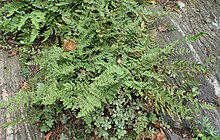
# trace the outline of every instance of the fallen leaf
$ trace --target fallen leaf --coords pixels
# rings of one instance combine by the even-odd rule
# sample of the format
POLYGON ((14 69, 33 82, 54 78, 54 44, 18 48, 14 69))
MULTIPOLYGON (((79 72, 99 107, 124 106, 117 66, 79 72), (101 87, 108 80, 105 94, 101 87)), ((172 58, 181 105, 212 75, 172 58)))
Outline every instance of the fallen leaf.
POLYGON ((10 57, 14 56, 18 54, 18 51, 14 49, 10 50, 8 53, 9 58, 10 57))
POLYGON ((20 82, 20 88, 19 92, 22 91, 27 91, 29 89, 28 84, 26 81, 22 82, 21 80, 20 82))
POLYGON ((166 136, 162 129, 159 130, 161 131, 157 133, 150 139, 153 140, 167 140, 166 136))
POLYGON ((98 138, 98 128, 95 128, 93 132, 94 132, 94 140, 98 140, 99 136, 98 138))
POLYGON ((159 121, 154 124, 153 125, 154 127, 159 129, 163 127, 162 123, 160 123, 159 121))
POLYGON ((25 80, 22 84, 21 88, 23 89, 27 89, 27 82, 25 80))
POLYGON ((167 31, 167 27, 164 25, 160 25, 158 28, 159 33, 160 32, 164 32, 167 31))
POLYGON ((117 64, 121 64, 122 62, 122 55, 118 55, 120 56, 117 56, 117 61, 116 59, 117 64))
POLYGON ((73 39, 68 40, 70 41, 64 40, 64 51, 66 52, 71 51, 76 49, 75 42, 73 39))
POLYGON ((80 72, 83 76, 84 75, 86 74, 86 71, 81 69, 80 72))
POLYGON ((45 136, 45 140, 49 140, 52 134, 52 131, 49 131, 45 136))

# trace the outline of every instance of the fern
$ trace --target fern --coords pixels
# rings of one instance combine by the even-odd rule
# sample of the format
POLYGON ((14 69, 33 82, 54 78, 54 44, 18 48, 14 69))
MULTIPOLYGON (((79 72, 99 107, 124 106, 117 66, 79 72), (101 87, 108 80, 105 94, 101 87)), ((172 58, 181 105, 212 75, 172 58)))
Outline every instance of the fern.
MULTIPOLYGON (((40 72, 29 81, 31 88, 29 92, 22 92, 17 97, 24 96, 26 101, 20 103, 22 107, 30 106, 33 111, 32 115, 35 121, 42 121, 41 130, 45 132, 55 125, 55 121, 59 122, 59 115, 66 112, 67 110, 71 112, 72 118, 76 117, 81 118, 90 126, 95 125, 96 120, 89 118, 98 112, 98 118, 100 119, 107 116, 115 121, 122 123, 114 132, 118 139, 122 139, 130 128, 125 129, 125 120, 122 119, 116 120, 127 113, 134 114, 134 118, 126 118, 134 122, 142 119, 147 121, 142 122, 137 126, 131 126, 134 133, 141 133, 145 130, 150 131, 152 124, 159 120, 158 116, 162 113, 167 113, 172 117, 190 117, 191 113, 201 107, 196 99, 198 93, 199 80, 195 77, 200 74, 207 75, 207 66, 191 62, 186 59, 177 58, 185 53, 185 49, 179 50, 176 46, 189 41, 194 41, 204 33, 177 40, 165 46, 159 46, 147 32, 153 25, 155 17, 165 15, 161 10, 156 7, 157 11, 153 11, 151 7, 147 5, 139 5, 135 0, 77 0, 73 1, 69 0, 46 1, 40 0, 32 1, 24 0, 6 5, 0 9, 5 14, 0 25, 2 27, 2 31, 6 34, 11 32, 18 35, 18 40, 23 41, 23 45, 30 47, 39 38, 44 48, 39 53, 34 56, 34 63, 40 67, 40 72), (61 38, 61 40, 70 39, 74 39, 76 49, 71 51, 67 52, 56 43, 49 45, 44 45, 52 36, 61 38), (12 11, 8 8, 18 4, 23 5, 12 11), (127 104, 137 108, 128 111, 127 104), (117 104, 113 103, 119 99, 122 103, 117 104), (125 110, 117 110, 117 109, 125 107, 125 110), (49 115, 54 116, 48 120, 49 115), (113 113, 111 112, 111 108, 114 108, 113 113), (8 28, 12 26, 16 26, 11 29, 8 28), (10 16, 6 16, 8 11, 10 16), (136 103, 140 104, 138 108, 136 103), (104 115, 99 112, 100 110, 104 115)), ((98 126, 107 129, 109 125, 108 122, 101 121, 102 126, 98 126)), ((103 130, 99 134, 106 138, 109 136, 107 132, 103 130)), ((19 97, 16 103, 21 102, 19 97)), ((112 123, 117 126, 116 122, 112 123)))

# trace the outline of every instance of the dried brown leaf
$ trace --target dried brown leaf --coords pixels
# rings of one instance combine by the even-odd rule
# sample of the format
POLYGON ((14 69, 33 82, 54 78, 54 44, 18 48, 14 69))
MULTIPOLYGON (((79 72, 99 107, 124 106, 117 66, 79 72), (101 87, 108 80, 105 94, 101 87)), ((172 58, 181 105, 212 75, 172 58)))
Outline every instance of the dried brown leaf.
POLYGON ((158 129, 159 129, 163 127, 163 124, 159 122, 156 123, 152 125, 154 126, 154 127, 158 129))
POLYGON ((98 134, 98 128, 96 128, 93 130, 94 134, 94 140, 98 140, 99 139, 98 134))
POLYGON ((75 42, 73 39, 68 40, 70 41, 64 40, 64 51, 66 52, 71 51, 76 49, 75 42))
POLYGON ((45 136, 45 140, 50 140, 51 134, 52 136, 52 131, 49 131, 45 136))
POLYGON ((24 81, 21 87, 23 89, 27 89, 27 83, 28 82, 24 81))
POLYGON ((122 62, 122 55, 118 55, 120 56, 117 56, 117 61, 116 59, 117 64, 121 64, 122 62))
POLYGON ((162 129, 160 129, 160 131, 154 135, 151 139, 152 140, 167 140, 166 136, 162 129))
POLYGON ((8 57, 12 57, 18 54, 18 51, 14 49, 10 50, 8 53, 8 57))
POLYGON ((163 32, 167 31, 167 26, 163 25, 160 25, 158 28, 159 33, 160 32, 163 32))

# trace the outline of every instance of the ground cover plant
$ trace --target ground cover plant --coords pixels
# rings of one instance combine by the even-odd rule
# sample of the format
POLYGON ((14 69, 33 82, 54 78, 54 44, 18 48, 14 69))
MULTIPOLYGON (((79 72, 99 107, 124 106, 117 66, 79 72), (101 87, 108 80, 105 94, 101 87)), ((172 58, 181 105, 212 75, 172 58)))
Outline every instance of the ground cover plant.
MULTIPOLYGON (((23 87, 19 93, 13 98, 11 98, 8 104, 11 109, 18 106, 29 111, 28 118, 20 118, 20 121, 30 121, 38 126, 41 132, 45 133, 47 138, 72 139, 108 139, 112 140, 121 139, 155 139, 160 136, 165 137, 163 129, 167 126, 162 117, 165 113, 173 118, 176 117, 190 119, 192 113, 202 107, 196 98, 199 93, 198 88, 199 82, 196 76, 200 74, 207 75, 207 69, 205 65, 194 63, 188 60, 180 59, 179 55, 184 55, 187 49, 178 49, 176 46, 188 41, 194 41, 203 34, 201 34, 178 40, 165 46, 160 46, 148 32, 154 28, 155 19, 166 14, 158 5, 148 5, 132 0, 22 0, 9 2, 5 1, 1 4, 0 12, 3 16, 0 19, 0 27, 5 40, 13 40, 14 45, 13 49, 20 50, 22 59, 28 62, 22 65, 26 66, 35 65, 38 70, 33 77, 29 77, 27 82, 28 86, 23 87)), ((27 72, 23 71, 23 75, 28 76, 30 71, 27 72)))

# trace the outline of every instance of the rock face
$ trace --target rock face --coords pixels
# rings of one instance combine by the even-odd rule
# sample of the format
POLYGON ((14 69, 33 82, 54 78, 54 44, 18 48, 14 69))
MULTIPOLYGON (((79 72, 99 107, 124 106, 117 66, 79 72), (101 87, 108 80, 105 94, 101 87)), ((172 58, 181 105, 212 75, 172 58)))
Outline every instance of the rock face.
MULTIPOLYGON (((167 43, 179 38, 183 38, 185 36, 196 34, 200 32, 204 32, 208 34, 203 37, 194 43, 188 43, 181 47, 185 47, 189 48, 191 52, 191 56, 187 56, 193 60, 199 63, 203 63, 204 58, 210 57, 212 56, 217 57, 217 64, 218 64, 212 73, 210 77, 202 77, 201 80, 202 85, 200 89, 201 93, 199 99, 203 100, 208 103, 216 105, 214 110, 203 110, 201 114, 194 114, 202 120, 202 117, 207 116, 220 136, 220 102, 219 104, 220 96, 220 37, 220 0, 193 0, 189 2, 183 1, 179 1, 179 6, 181 10, 177 17, 163 19, 159 20, 158 25, 162 25, 167 24, 176 27, 176 30, 168 32, 163 32, 158 34, 158 38, 163 42, 167 43)), ((187 138, 182 138, 175 134, 172 130, 167 132, 169 139, 174 140, 184 140, 187 138)), ((188 126, 187 122, 180 125, 184 126, 188 126)), ((193 120, 196 122, 197 120, 193 120)))
MULTIPOLYGON (((8 57, 8 53, 2 50, 0 50, 0 102, 7 101, 9 97, 14 95, 18 90, 20 83, 20 71, 19 66, 18 57, 8 57)), ((21 115, 25 115, 25 114, 21 112, 18 114, 13 114, 7 115, 5 116, 4 114, 7 109, 8 108, 0 108, 0 140, 42 140, 41 134, 30 124, 26 124, 22 123, 22 124, 14 126, 15 127, 10 127, 6 129, 3 127, 1 125, 7 122, 10 122, 11 119, 18 117, 21 115)))

